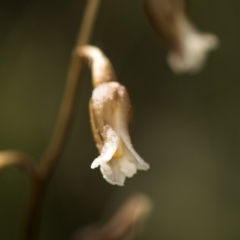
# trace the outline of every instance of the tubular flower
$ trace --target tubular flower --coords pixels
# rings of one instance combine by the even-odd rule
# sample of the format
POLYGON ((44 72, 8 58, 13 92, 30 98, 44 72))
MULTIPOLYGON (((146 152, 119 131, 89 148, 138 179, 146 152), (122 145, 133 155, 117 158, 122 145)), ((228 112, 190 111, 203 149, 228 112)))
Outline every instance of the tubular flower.
POLYGON ((90 117, 93 135, 100 154, 93 162, 91 166, 92 169, 99 167, 104 177, 110 184, 123 186, 126 177, 131 177, 139 170, 147 170, 149 166, 137 153, 133 148, 129 134, 129 127, 131 119, 131 113, 132 111, 129 96, 126 88, 116 81, 115 73, 110 61, 103 53, 101 50, 96 47, 90 46, 83 46, 77 49, 77 54, 88 62, 92 71, 92 81, 94 89, 89 103, 90 113, 90 117))
POLYGON ((116 185, 123 186, 126 177, 131 177, 139 170, 147 170, 149 166, 137 153, 133 148, 129 134, 129 126, 131 118, 131 103, 126 88, 117 82, 107 82, 101 84, 94 89, 90 103, 90 113, 92 129, 96 144, 99 150, 100 154, 92 163, 91 168, 95 168, 99 166, 104 178, 111 184, 116 185))
POLYGON ((201 70, 207 57, 208 52, 214 49, 218 46, 218 39, 215 35, 206 33, 202 33, 197 30, 192 24, 189 20, 186 13, 186 4, 187 0, 143 0, 144 8, 149 19, 153 26, 157 32, 164 40, 168 46, 170 50, 168 57, 168 62, 173 71, 177 73, 188 72, 196 72, 201 70))

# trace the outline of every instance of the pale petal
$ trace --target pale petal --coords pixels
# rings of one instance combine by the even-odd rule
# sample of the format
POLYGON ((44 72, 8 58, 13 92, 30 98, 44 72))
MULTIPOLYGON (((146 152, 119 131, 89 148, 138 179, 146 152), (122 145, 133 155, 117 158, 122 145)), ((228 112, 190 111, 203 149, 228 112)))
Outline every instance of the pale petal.
POLYGON ((125 158, 129 160, 128 161, 134 164, 135 164, 136 168, 139 170, 148 170, 149 168, 149 164, 144 161, 136 152, 134 149, 131 151, 125 146, 124 153, 125 158), (133 151, 134 151, 136 153, 133 155, 133 151))
POLYGON ((111 184, 116 185, 123 186, 125 181, 126 176, 120 171, 119 162, 122 159, 112 159, 111 161, 107 163, 103 163, 100 165, 100 169, 103 175, 104 179, 110 183, 111 184))
POLYGON ((111 160, 118 147, 119 143, 119 138, 116 133, 112 128, 108 126, 108 127, 105 128, 105 136, 106 138, 99 157, 95 159, 91 165, 92 170, 93 169, 99 166, 100 164, 105 163, 111 160))
POLYGON ((127 150, 125 148, 125 151, 124 155, 132 162, 136 162, 138 170, 148 170, 149 168, 149 164, 144 161, 138 154, 133 147, 131 141, 130 137, 127 131, 122 129, 121 134, 121 138, 123 141, 127 150))
POLYGON ((189 32, 186 32, 184 36, 183 37, 182 49, 182 53, 176 52, 170 52, 168 56, 168 62, 173 71, 177 73, 188 72, 196 72, 202 69, 206 60, 209 51, 213 50, 214 49, 218 46, 218 40, 216 36, 211 34, 203 34, 199 33, 194 30, 189 30, 189 32))
POLYGON ((135 174, 136 174, 137 170, 137 168, 136 164, 130 161, 129 160, 125 155, 123 158, 119 159, 120 163, 120 168, 121 172, 125 174, 126 176, 130 178, 131 177, 135 174))

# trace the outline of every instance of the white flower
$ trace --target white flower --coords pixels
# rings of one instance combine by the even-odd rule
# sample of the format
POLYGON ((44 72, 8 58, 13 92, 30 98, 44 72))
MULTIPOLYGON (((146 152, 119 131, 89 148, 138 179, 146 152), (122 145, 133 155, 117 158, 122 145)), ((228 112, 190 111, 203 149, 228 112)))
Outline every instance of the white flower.
POLYGON ((174 51, 170 51, 168 58, 168 62, 173 71, 177 73, 188 72, 196 72, 202 69, 206 60, 209 51, 216 49, 218 45, 218 40, 216 36, 212 34, 205 33, 201 33, 191 26, 189 22, 183 20, 178 22, 179 40, 180 49, 174 51))
POLYGON ((158 34, 163 39, 170 50, 168 57, 168 62, 173 71, 177 73, 190 72, 196 72, 202 69, 208 54, 208 52, 218 47, 218 39, 215 35, 206 33, 201 33, 193 26, 191 22, 188 18, 186 12, 187 0, 143 0, 144 9, 149 19, 155 30, 158 34))
POLYGON ((88 62, 92 72, 92 81, 94 88, 89 107, 92 129, 96 145, 101 155, 94 160, 91 167, 96 169, 99 165, 104 178, 111 184, 116 185, 123 186, 126 177, 131 177, 139 170, 147 170, 149 166, 136 152, 133 148, 129 134, 129 127, 131 119, 131 103, 126 88, 116 81, 116 76, 110 61, 101 50, 93 46, 86 45, 77 49, 77 54, 88 62))
POLYGON ((131 119, 131 103, 126 88, 117 82, 107 82, 99 85, 94 89, 90 103, 90 112, 92 128, 97 147, 98 147, 100 154, 92 163, 91 168, 96 168, 99 166, 104 178, 111 184, 116 185, 123 186, 126 177, 131 177, 139 170, 147 170, 149 166, 137 153, 133 148, 129 134, 129 126, 131 119))

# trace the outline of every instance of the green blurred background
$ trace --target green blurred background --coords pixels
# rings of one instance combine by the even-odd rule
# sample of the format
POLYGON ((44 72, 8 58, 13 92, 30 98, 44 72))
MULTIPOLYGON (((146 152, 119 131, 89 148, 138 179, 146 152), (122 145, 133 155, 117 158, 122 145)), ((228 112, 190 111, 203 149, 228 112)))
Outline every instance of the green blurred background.
MULTIPOLYGON (((128 195, 136 191, 146 193, 153 201, 154 209, 139 240, 235 240, 240 239, 240 99, 240 69, 238 65, 240 52, 239 44, 240 40, 240 1, 209 0, 211 1, 194 0, 190 1, 190 15, 194 22, 200 29, 216 33, 221 41, 221 46, 217 51, 211 54, 206 66, 200 74, 176 76, 171 72, 166 63, 166 50, 154 34, 145 17, 139 0, 102 0, 101 6, 92 43, 100 47, 112 61, 119 79, 129 90, 134 107, 134 119, 131 133, 133 142, 137 151, 152 166, 148 172, 141 172, 126 181, 125 187, 110 186, 102 177, 99 170, 90 170, 91 161, 98 155, 91 134, 88 112, 88 102, 91 95, 90 73, 86 71, 82 80, 81 96, 79 96, 76 116, 65 152, 50 184, 45 203, 40 235, 41 240, 62 240, 69 239, 73 232, 93 222, 107 219, 128 195)), ((37 160, 41 157, 50 137, 65 84, 65 79, 72 50, 75 42, 80 21, 87 0, 0 0, 0 149, 17 149, 27 152, 37 160)), ((19 169, 11 168, 0 175, 0 240, 20 240, 29 187, 29 179, 19 169)))

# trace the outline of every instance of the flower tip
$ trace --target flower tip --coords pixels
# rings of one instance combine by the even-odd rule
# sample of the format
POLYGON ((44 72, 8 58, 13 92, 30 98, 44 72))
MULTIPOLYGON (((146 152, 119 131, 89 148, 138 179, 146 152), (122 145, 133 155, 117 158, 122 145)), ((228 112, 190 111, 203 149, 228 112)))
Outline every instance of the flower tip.
POLYGON ((114 185, 118 186, 123 187, 125 183, 125 178, 123 179, 117 179, 113 180, 107 176, 103 175, 103 177, 106 181, 112 185, 114 185))
POLYGON ((140 170, 144 170, 145 171, 149 170, 150 166, 149 164, 145 162, 145 164, 140 166, 138 166, 139 171, 140 170))
POLYGON ((206 44, 207 45, 209 50, 214 50, 218 48, 220 44, 220 40, 219 39, 216 35, 209 33, 205 34, 204 35, 204 36, 206 44))
MULTIPOLYGON (((214 50, 219 47, 220 43, 219 37, 214 34, 210 33, 202 33, 204 34, 199 34, 199 38, 200 40, 202 36, 202 45, 204 46, 205 43, 205 47, 206 51, 209 50, 209 51, 214 50)), ((201 45, 200 42, 199 44, 201 45)))
POLYGON ((124 186, 124 182, 122 183, 117 183, 114 185, 120 186, 118 187, 123 187, 124 186))
POLYGON ((94 161, 93 161, 91 165, 91 169, 93 169, 97 168, 100 164, 98 162, 94 161))
POLYGON ((147 163, 146 162, 145 169, 145 170, 149 170, 150 169, 150 165, 147 163))

